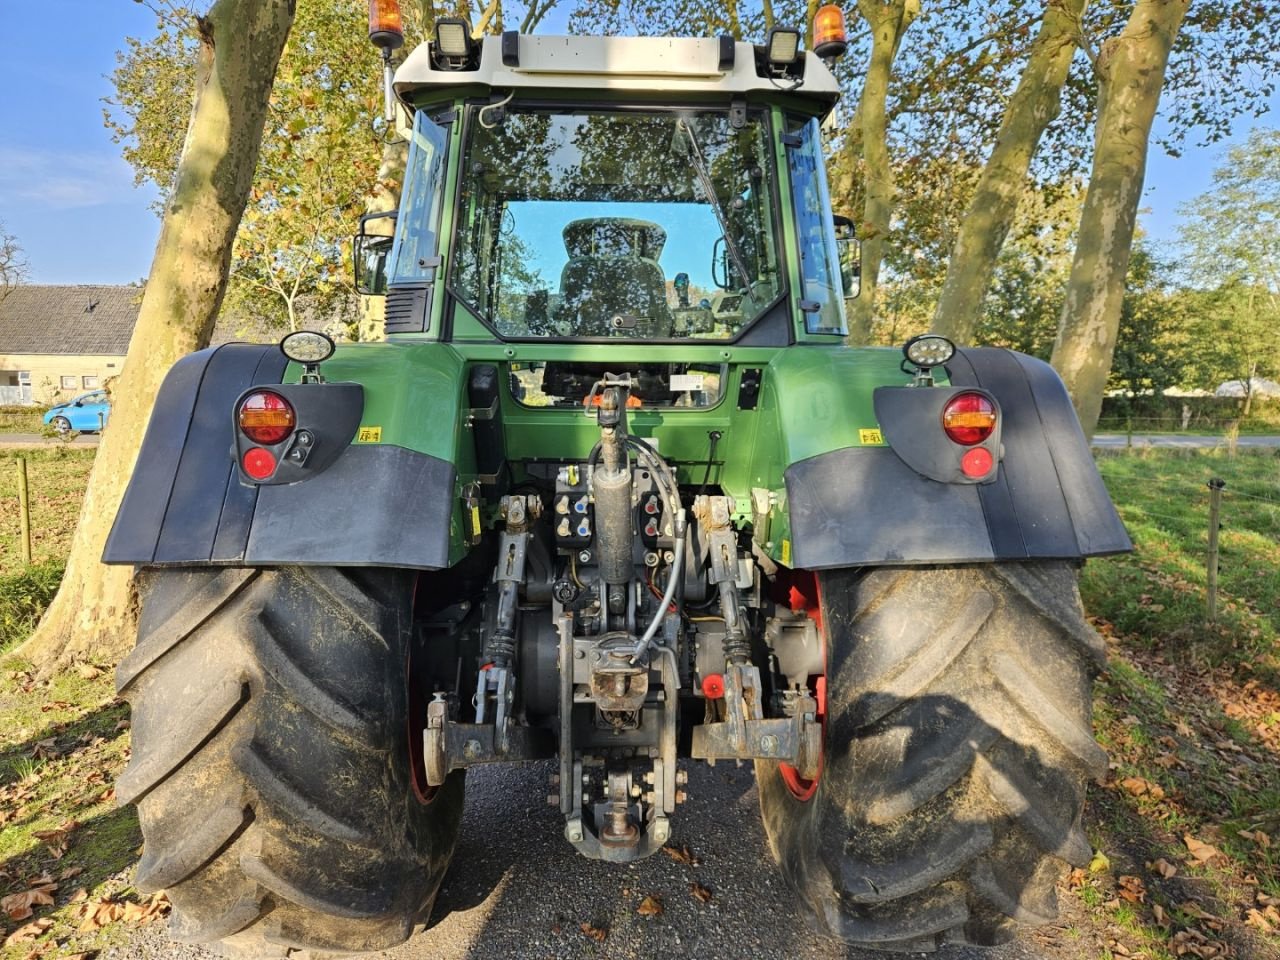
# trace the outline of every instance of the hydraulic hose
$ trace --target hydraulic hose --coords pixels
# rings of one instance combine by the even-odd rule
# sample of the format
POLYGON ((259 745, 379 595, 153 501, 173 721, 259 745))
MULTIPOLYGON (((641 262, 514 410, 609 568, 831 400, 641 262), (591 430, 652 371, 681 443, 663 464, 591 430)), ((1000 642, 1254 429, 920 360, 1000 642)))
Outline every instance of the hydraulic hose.
POLYGON ((684 552, 687 524, 686 512, 682 508, 676 513, 674 535, 674 559, 665 592, 645 632, 639 640, 631 657, 632 662, 639 658, 650 645, 665 617, 683 573, 684 552))

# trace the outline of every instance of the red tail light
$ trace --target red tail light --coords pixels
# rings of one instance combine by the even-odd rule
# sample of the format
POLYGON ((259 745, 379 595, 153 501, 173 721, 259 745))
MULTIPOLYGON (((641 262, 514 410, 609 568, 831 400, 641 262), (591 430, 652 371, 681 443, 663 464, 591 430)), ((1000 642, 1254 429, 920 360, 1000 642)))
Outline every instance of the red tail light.
POLYGON ((251 478, 259 481, 268 479, 275 471, 277 462, 271 452, 262 448, 256 447, 250 449, 243 455, 242 466, 246 474, 251 478))
POLYGON ((996 426, 996 411, 992 401, 980 393, 962 393, 957 395, 948 402, 943 411, 943 427, 948 437, 956 443, 969 446, 981 443, 990 437, 996 426))
POLYGON ((265 445, 274 445, 286 439, 293 431, 296 422, 295 411, 284 397, 269 391, 258 391, 247 396, 241 404, 238 414, 238 421, 241 431, 253 442, 265 445))

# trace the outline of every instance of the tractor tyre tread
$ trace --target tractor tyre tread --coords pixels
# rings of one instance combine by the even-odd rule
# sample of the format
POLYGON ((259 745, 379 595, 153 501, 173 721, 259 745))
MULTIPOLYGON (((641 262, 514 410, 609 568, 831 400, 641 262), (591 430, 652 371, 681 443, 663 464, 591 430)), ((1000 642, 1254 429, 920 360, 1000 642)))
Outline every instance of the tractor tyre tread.
POLYGON ((462 810, 462 777, 455 774, 424 803, 411 783, 405 667, 411 641, 411 575, 401 571, 354 571, 285 567, 259 570, 194 568, 150 569, 140 573, 141 610, 137 646, 117 670, 117 687, 132 706, 133 756, 116 792, 123 802, 137 802, 145 844, 137 881, 142 890, 166 889, 173 906, 171 933, 176 940, 218 944, 228 955, 262 957, 365 952, 401 943, 428 914, 456 842, 462 810))
POLYGON ((1104 647, 1080 608, 1075 566, 1066 562, 828 571, 819 575, 827 649, 827 695, 823 772, 812 798, 801 801, 787 788, 775 762, 756 762, 762 813, 771 849, 800 901, 827 932, 853 944, 888 951, 921 951, 948 943, 995 944, 1010 939, 1018 924, 1039 925, 1057 916, 1055 883, 1067 865, 1087 864, 1092 851, 1080 825, 1086 781, 1106 771, 1106 756, 1091 736, 1092 680, 1104 661, 1104 647))

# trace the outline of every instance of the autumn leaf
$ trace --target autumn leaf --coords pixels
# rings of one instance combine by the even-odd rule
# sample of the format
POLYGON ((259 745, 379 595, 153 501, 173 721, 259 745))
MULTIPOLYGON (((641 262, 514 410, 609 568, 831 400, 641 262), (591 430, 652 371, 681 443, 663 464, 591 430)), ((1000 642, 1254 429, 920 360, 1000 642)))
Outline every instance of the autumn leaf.
POLYGON ((598 943, 603 943, 608 936, 609 931, 607 927, 600 927, 588 922, 584 922, 580 923, 580 931, 587 937, 598 943))
POLYGON ((77 671, 80 677, 87 680, 91 680, 96 678, 101 675, 101 670, 92 664, 88 663, 81 663, 77 665, 77 671))
POLYGON ((1089 871, 1092 873, 1102 873, 1108 871, 1110 867, 1110 863, 1109 859, 1101 850, 1095 851, 1089 865, 1089 871))
POLYGON ((57 890, 57 884, 38 884, 30 889, 3 897, 0 901, 0 907, 10 920, 16 921, 26 919, 32 915, 34 906, 54 905, 53 893, 57 890))
POLYGON ((1183 840, 1192 856, 1198 863, 1206 863, 1216 857, 1221 856, 1220 851, 1215 847, 1198 839, 1190 834, 1185 834, 1183 840))
POLYGON ((708 888, 696 882, 692 882, 689 888, 691 895, 696 899, 703 903, 709 903, 713 895, 712 891, 708 888))
POLYGON ((47 917, 35 920, 17 929, 6 938, 3 945, 7 947, 17 943, 35 939, 53 926, 53 920, 47 917))
POLYGON ((1268 834, 1260 830, 1255 831, 1239 830, 1238 836, 1252 841, 1264 850, 1269 848, 1271 844, 1271 839, 1268 834))
POLYGON ((1120 782, 1121 787, 1134 796, 1140 797, 1144 796, 1156 801, 1164 799, 1165 793, 1162 787, 1157 784, 1140 777, 1129 777, 1120 782))
POLYGON ((1123 875, 1118 878, 1118 887, 1117 892, 1120 897, 1132 903, 1138 903, 1145 902, 1146 894, 1145 886, 1139 877, 1130 875, 1123 875))
POLYGON ((1165 879, 1169 879, 1175 876, 1177 872, 1177 868, 1162 857, 1146 864, 1148 869, 1165 879))
POLYGON ((668 845, 661 848, 663 852, 676 862, 679 863, 692 866, 699 866, 700 860, 691 851, 687 844, 682 844, 678 847, 668 845))
POLYGON ((660 898, 652 895, 646 895, 637 908, 637 914, 644 917, 654 917, 663 914, 663 905, 660 898))

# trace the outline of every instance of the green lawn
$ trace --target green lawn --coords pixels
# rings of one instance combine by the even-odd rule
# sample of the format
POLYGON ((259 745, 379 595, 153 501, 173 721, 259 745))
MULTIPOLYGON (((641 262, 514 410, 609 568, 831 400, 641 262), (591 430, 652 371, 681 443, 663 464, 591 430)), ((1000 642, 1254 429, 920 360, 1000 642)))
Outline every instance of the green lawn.
POLYGON ((25 406, 0 406, 0 434, 12 433, 38 434, 47 429, 41 421, 46 408, 25 406))

